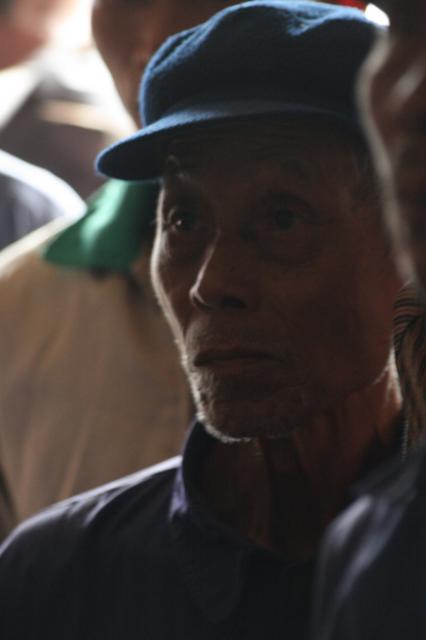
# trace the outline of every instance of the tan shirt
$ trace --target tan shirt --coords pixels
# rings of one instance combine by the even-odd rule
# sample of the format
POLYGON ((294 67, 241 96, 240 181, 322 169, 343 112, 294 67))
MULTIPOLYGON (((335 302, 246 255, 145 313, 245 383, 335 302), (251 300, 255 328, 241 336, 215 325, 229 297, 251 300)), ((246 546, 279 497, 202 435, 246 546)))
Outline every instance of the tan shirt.
POLYGON ((99 277, 77 270, 61 270, 46 263, 39 256, 40 246, 65 223, 55 221, 5 250, 0 256, 0 537, 18 522, 46 505, 174 455, 179 451, 190 416, 189 393, 170 334, 149 286, 148 257, 143 258, 137 266, 144 285, 142 291, 130 285, 122 275, 99 277))

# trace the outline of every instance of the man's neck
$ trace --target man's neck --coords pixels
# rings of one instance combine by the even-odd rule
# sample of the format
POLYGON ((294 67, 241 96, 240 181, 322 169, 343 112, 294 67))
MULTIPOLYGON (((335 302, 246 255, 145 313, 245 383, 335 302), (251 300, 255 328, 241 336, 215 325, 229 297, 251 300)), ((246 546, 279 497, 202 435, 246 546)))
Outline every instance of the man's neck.
POLYGON ((325 527, 335 516, 347 501, 349 487, 363 475, 395 451, 401 420, 401 402, 398 384, 393 372, 389 371, 373 386, 351 395, 332 410, 317 417, 287 438, 254 440, 250 442, 229 445, 217 442, 203 468, 202 486, 206 499, 221 519, 261 546, 285 555, 289 561, 302 561, 312 558, 325 527))

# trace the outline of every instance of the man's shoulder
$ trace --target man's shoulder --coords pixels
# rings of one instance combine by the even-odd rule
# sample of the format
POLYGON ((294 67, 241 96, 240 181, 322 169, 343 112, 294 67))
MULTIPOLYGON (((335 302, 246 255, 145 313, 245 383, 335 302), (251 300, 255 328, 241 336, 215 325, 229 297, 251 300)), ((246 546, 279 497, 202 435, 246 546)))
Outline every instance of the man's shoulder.
POLYGON ((54 505, 26 521, 11 533, 0 549, 0 636, 6 638, 60 638, 64 640, 79 638, 109 638, 136 637, 129 632, 135 624, 141 629, 138 637, 144 637, 143 631, 158 618, 158 603, 163 594, 156 585, 176 584, 178 577, 169 519, 175 475, 180 461, 176 458, 164 463, 54 505), (138 618, 144 604, 144 618, 138 618))
MULTIPOLYGON (((35 532, 44 531, 67 530, 71 534, 81 528, 94 526, 97 520, 102 519, 105 525, 119 516, 122 510, 128 511, 130 504, 134 503, 138 511, 143 515, 143 508, 157 502, 162 495, 169 499, 175 475, 181 460, 180 456, 176 456, 153 466, 79 494, 50 506, 27 520, 16 529, 11 539, 25 537, 35 532)), ((139 515, 136 511, 133 515, 137 517, 139 515)))
POLYGON ((9 566, 18 570, 20 565, 32 563, 34 569, 42 567, 48 568, 56 573, 65 569, 67 565, 75 562, 89 543, 101 553, 103 548, 113 545, 117 552, 122 544, 127 545, 134 536, 141 541, 151 529, 165 529, 176 471, 180 464, 180 457, 175 457, 156 465, 50 506, 22 523, 13 531, 0 548, 0 567, 3 571, 9 566))

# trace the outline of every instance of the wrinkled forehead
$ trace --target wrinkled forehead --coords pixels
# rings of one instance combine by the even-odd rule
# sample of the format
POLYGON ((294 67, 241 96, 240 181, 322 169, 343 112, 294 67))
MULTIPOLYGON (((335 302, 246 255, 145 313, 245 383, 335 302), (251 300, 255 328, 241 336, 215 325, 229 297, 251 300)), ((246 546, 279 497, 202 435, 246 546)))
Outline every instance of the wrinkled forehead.
POLYGON ((324 122, 271 120, 271 121, 230 123, 192 130, 171 140, 162 153, 163 180, 167 181, 181 175, 199 174, 218 168, 235 174, 239 168, 244 172, 250 167, 257 172, 276 170, 290 172, 301 180, 307 180, 321 168, 328 169, 334 164, 344 162, 348 155, 348 151, 356 151, 361 143, 354 134, 334 124, 324 122))

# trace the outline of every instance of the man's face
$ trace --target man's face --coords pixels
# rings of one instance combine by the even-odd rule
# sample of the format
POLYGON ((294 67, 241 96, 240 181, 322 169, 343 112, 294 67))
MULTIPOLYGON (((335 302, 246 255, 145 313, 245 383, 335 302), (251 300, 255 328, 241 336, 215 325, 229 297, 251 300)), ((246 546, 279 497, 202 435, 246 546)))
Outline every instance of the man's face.
POLYGON ((46 44, 53 35, 58 27, 69 15, 75 8, 76 4, 76 0, 12 0, 7 14, 10 21, 18 27, 29 34, 33 33, 37 33, 40 38, 44 38, 46 44))
POLYGON ((315 127, 294 124, 290 127, 253 127, 233 133, 227 130, 176 142, 171 146, 164 173, 152 265, 153 285, 176 339, 201 419, 211 432, 230 438, 275 437, 284 436, 353 393, 375 383, 389 363, 392 305, 399 285, 386 250, 377 213, 362 194, 348 143, 315 127))
POLYGON ((77 0, 12 0, 6 6, 4 11, 0 13, 0 70, 19 64, 33 56, 36 52, 55 40, 60 28, 75 8, 77 0))
POLYGON ((97 46, 112 75, 119 94, 125 106, 136 122, 139 122, 138 107, 138 92, 142 74, 151 56, 167 37, 204 21, 220 10, 235 3, 224 0, 95 0, 92 15, 92 27, 97 46))

